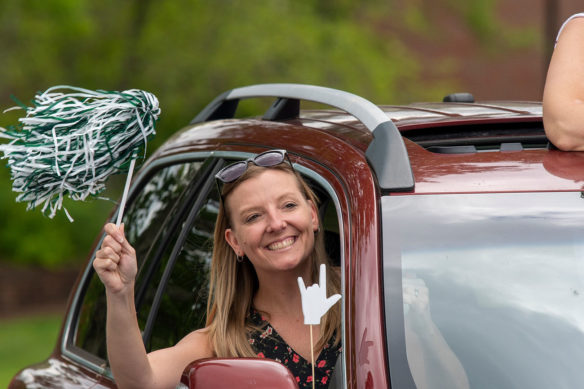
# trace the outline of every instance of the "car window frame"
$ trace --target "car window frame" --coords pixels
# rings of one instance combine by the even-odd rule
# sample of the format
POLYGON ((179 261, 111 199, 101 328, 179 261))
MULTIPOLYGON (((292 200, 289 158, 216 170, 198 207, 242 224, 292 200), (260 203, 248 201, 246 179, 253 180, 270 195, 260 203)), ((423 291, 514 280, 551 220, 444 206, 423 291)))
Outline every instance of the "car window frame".
MULTIPOLYGON (((74 344, 74 338, 79 318, 80 309, 87 289, 94 273, 92 261, 104 238, 103 233, 88 256, 89 260, 81 276, 78 285, 71 299, 71 304, 64 321, 60 347, 61 354, 87 369, 113 380, 113 378, 107 362, 74 344)), ((247 159, 257 153, 234 151, 194 151, 175 155, 171 155, 160 158, 147 165, 137 173, 130 189, 128 200, 128 204, 132 203, 135 197, 148 181, 152 175, 164 167, 176 164, 207 160, 211 158, 216 159, 211 164, 210 172, 203 176, 197 186, 207 188, 210 184, 214 184, 214 176, 213 172, 219 170, 221 166, 230 160, 247 159)), ((345 263, 349 260, 346 256, 345 243, 352 240, 344 234, 350 233, 350 228, 345 229, 345 222, 349 223, 349 220, 344 221, 339 196, 345 196, 347 193, 337 193, 329 181, 316 171, 295 161, 293 165, 295 170, 315 183, 327 194, 335 209, 338 223, 341 282, 341 295, 346 297, 345 286, 345 263)), ((347 379, 346 359, 344 348, 341 354, 340 372, 335 370, 342 388, 346 387, 347 379)), ((343 345, 346 341, 346 319, 345 304, 341 304, 341 332, 343 345)), ((155 294, 164 295, 165 283, 161 282, 155 294)), ((208 195, 208 191, 195 195, 196 200, 204 199, 208 195)), ((197 212, 194 205, 187 211, 191 214, 196 216, 197 212)), ((114 212, 107 221, 114 221, 118 212, 114 212)), ((167 265, 163 272, 172 272, 172 267, 167 265)), ((329 170, 336 179, 336 175, 323 165, 319 165, 324 169, 329 170)), ((176 245, 180 247, 177 240, 176 245)), ((149 322, 151 313, 149 311, 149 322)))

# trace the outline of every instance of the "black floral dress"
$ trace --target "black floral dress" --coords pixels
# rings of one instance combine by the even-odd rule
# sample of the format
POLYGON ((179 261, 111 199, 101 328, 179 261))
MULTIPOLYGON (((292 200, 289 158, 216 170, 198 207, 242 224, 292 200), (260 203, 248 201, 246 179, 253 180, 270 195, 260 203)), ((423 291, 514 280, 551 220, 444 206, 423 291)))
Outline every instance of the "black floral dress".
POLYGON ((313 379, 315 379, 315 386, 320 389, 327 388, 338 357, 342 349, 341 343, 334 345, 335 339, 331 339, 328 344, 326 344, 315 362, 314 370, 316 379, 312 375, 312 368, 311 363, 298 354, 289 346, 286 343, 269 323, 260 313, 254 310, 250 315, 249 319, 253 325, 257 326, 260 330, 249 333, 249 341, 258 357, 271 359, 281 363, 291 371, 301 389, 305 388, 311 389, 313 379))

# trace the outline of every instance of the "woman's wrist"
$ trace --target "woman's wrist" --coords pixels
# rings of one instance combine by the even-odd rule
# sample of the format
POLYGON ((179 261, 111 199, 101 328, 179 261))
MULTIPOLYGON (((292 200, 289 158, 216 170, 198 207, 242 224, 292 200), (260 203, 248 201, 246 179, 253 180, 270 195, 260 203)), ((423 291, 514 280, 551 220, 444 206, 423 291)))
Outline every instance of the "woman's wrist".
POLYGON ((120 304, 128 306, 133 308, 135 306, 134 297, 134 284, 133 282, 123 288, 118 290, 113 290, 106 288, 106 298, 109 304, 120 304))

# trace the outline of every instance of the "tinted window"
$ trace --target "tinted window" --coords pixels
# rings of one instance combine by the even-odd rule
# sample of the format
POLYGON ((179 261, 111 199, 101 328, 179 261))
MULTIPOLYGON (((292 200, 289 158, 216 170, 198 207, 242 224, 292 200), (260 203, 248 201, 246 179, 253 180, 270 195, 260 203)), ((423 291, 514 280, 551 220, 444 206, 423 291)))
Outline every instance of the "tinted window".
MULTIPOLYGON (((191 331, 205 326, 210 266, 212 257, 214 228, 219 206, 218 193, 213 185, 213 191, 203 201, 203 206, 195 210, 196 216, 185 237, 181 239, 181 231, 177 230, 171 240, 181 246, 177 251, 174 247, 169 247, 162 258, 160 269, 161 274, 153 279, 148 286, 150 296, 158 289, 162 278, 162 272, 170 261, 175 262, 170 269, 168 280, 164 286, 164 290, 147 345, 148 351, 171 346, 175 344, 191 331)), ((151 304, 144 304, 143 308, 139 310, 138 317, 141 328, 145 328, 146 319, 150 313, 151 304)))
MULTIPOLYGON (((459 362, 472 388, 578 388, 584 380, 584 318, 584 201, 579 193, 556 193, 447 195, 386 197, 382 199, 386 312, 391 342, 389 348, 390 360, 408 363, 417 386, 431 388, 456 387, 452 380, 452 366, 459 362), (396 332, 405 335, 405 351, 395 337, 396 332)), ((407 380, 407 376, 394 370, 391 378, 398 387, 407 380)))
MULTIPOLYGON (((150 177, 130 204, 124 216, 125 230, 128 240, 135 247, 139 264, 139 273, 136 285, 137 294, 146 289, 142 287, 158 269, 158 255, 160 238, 165 235, 170 225, 169 221, 184 217, 179 214, 181 201, 185 197, 186 189, 191 181, 195 178, 203 163, 195 162, 164 167, 150 177)), ((81 305, 74 344, 82 349, 102 359, 106 359, 105 333, 106 313, 104 288, 97 275, 93 274, 81 305)), ((148 299, 147 295, 139 297, 141 302, 148 299)))

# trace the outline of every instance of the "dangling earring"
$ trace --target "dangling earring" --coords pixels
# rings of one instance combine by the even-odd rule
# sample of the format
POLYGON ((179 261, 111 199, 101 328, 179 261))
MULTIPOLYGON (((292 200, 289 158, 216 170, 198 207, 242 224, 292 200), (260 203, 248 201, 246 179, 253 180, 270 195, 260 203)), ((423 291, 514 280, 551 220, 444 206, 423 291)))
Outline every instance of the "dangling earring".
POLYGON ((243 263, 244 259, 244 256, 242 256, 236 255, 236 258, 237 262, 242 263, 243 263))

